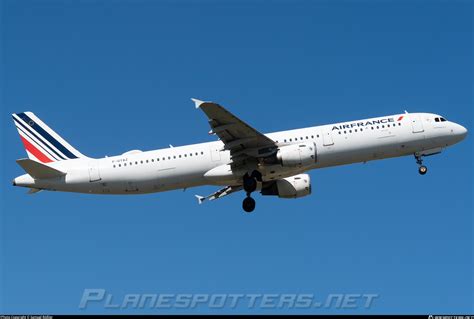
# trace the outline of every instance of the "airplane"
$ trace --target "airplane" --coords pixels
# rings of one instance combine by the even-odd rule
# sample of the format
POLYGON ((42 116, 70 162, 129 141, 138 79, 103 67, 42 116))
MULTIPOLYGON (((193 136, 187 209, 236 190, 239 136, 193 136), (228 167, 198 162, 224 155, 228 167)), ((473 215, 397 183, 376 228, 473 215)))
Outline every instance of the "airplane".
POLYGON ((467 136, 467 129, 456 123, 446 120, 444 116, 428 113, 406 113, 319 126, 262 134, 217 103, 192 99, 196 108, 204 112, 211 128, 209 134, 218 136, 218 141, 148 151, 132 150, 116 156, 95 159, 84 155, 67 142, 31 112, 11 114, 28 156, 16 161, 27 173, 13 179, 13 186, 28 187, 31 194, 44 190, 97 194, 146 194, 207 185, 224 186, 209 196, 196 196, 199 203, 218 199, 243 190, 246 195, 242 204, 243 211, 250 213, 255 210, 256 202, 250 195, 257 190, 264 196, 277 196, 281 198, 300 198, 311 194, 311 181, 307 171, 322 168, 410 155, 414 155, 421 176, 427 173, 427 167, 423 165, 423 157, 438 154, 447 147, 462 141, 467 136))

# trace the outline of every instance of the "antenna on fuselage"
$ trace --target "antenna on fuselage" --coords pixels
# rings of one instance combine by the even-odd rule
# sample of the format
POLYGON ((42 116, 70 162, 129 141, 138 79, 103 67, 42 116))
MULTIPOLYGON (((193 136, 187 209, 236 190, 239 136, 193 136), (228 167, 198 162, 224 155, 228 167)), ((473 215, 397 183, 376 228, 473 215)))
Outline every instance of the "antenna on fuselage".
POLYGON ((407 110, 404 110, 405 114, 409 114, 407 110))

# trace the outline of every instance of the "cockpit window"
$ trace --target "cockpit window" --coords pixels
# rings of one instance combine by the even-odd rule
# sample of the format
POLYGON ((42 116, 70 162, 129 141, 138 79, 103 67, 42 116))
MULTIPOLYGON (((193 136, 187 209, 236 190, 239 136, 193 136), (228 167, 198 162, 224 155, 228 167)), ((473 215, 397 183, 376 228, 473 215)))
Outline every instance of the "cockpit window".
POLYGON ((444 118, 440 118, 441 122, 445 122, 447 120, 444 118))
POLYGON ((439 118, 435 118, 435 122, 439 122, 441 120, 439 118))

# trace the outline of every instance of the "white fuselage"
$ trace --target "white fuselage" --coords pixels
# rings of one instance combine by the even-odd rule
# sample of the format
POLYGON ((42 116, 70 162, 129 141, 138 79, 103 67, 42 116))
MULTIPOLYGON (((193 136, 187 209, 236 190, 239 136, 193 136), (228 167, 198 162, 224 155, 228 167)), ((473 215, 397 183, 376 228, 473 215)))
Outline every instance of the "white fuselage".
MULTIPOLYGON (((50 163, 49 166, 67 173, 59 178, 35 180, 27 174, 17 177, 14 181, 15 185, 48 190, 100 194, 138 194, 159 192, 205 185, 238 185, 242 183, 242 175, 257 167, 245 167, 231 171, 229 165, 232 161, 229 151, 225 151, 221 141, 203 143, 143 152, 139 151, 131 151, 122 155, 98 159, 81 158, 50 163)), ((412 113, 389 116, 278 132, 266 134, 270 139, 275 141, 280 148, 293 144, 314 143, 316 150, 316 161, 310 165, 295 167, 284 167, 279 164, 258 166, 264 181, 274 180, 291 176, 313 169, 415 154, 430 155, 462 140, 467 132, 465 128, 451 121, 437 122, 433 119, 439 115, 424 113, 412 113)))

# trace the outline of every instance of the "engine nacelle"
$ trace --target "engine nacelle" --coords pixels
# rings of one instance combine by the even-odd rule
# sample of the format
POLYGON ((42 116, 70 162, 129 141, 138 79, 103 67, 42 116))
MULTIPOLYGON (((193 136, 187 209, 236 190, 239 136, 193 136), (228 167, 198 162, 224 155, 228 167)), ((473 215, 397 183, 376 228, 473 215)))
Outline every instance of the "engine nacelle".
POLYGON ((307 174, 301 174, 282 179, 272 182, 265 182, 262 186, 261 195, 277 196, 281 198, 298 198, 306 196, 311 194, 311 185, 310 176, 307 174))
POLYGON ((285 167, 289 167, 308 166, 316 162, 316 149, 314 143, 302 143, 300 144, 296 144, 285 146, 279 149, 276 155, 276 159, 281 165, 285 167))

